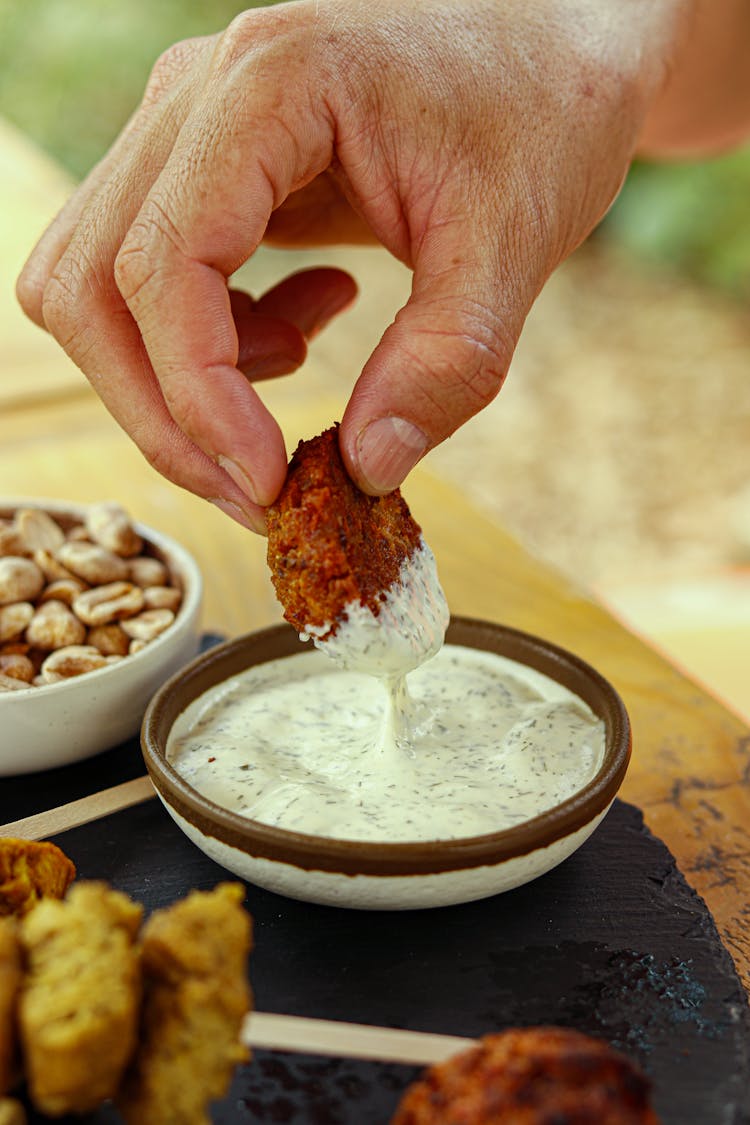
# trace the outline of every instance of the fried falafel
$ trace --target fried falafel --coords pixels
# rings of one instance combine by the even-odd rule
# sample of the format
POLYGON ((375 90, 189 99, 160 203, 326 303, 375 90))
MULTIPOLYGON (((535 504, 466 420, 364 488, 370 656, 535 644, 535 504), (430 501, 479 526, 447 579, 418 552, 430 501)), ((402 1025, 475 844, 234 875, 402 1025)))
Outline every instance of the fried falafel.
POLYGON ((421 545, 421 531, 399 490, 377 498, 360 491, 347 473, 339 448, 338 424, 316 437, 299 444, 290 462, 287 478, 277 500, 267 509, 268 559, 272 581, 286 618, 300 634, 312 627, 320 639, 334 635, 346 615, 345 606, 354 602, 368 608, 377 617, 386 591, 398 581, 402 565, 421 545))
POLYGON ((238 884, 220 884, 211 892, 193 891, 183 900, 153 914, 143 928, 141 956, 144 984, 139 1047, 116 1101, 127 1125, 208 1125, 207 1103, 225 1094, 235 1065, 250 1056, 239 1040, 242 1023, 252 1001, 247 976, 247 959, 251 944, 251 920, 241 905, 245 890, 238 884))
POLYGON ((434 1066, 407 1090, 390 1125, 549 1125, 553 1120, 556 1125, 660 1125, 649 1103, 649 1082, 629 1059, 602 1042, 572 1030, 553 1027, 513 1029, 484 1037, 477 1046, 434 1066))
POLYGON ((52 842, 1 837, 0 842, 0 915, 25 915, 41 898, 48 897, 61 899, 76 875, 75 864, 52 842))
POLYGON ((31 1100, 37 1109, 52 1116, 88 1112, 115 1094, 126 1065, 135 1049, 140 985, 139 963, 135 942, 143 910, 123 894, 97 882, 75 884, 64 901, 45 898, 22 919, 19 929, 25 964, 25 974, 20 993, 18 1011, 25 1070, 31 1100))

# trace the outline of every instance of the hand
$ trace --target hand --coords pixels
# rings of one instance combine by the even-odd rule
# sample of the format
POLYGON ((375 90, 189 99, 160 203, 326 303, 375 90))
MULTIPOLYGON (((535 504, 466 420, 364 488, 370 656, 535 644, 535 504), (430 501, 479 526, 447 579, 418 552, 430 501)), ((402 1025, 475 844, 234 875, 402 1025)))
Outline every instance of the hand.
POLYGON ((289 246, 375 238, 414 271, 413 293, 367 363, 353 391, 341 428, 342 451, 353 478, 376 494, 398 486, 418 459, 491 400, 500 388, 528 310, 550 272, 589 232, 610 205, 626 172, 649 103, 664 77, 679 1, 523 0, 302 0, 241 14, 221 35, 179 43, 158 60, 139 110, 107 156, 91 173, 35 248, 17 285, 27 315, 52 333, 91 381, 112 413, 160 472, 258 529, 286 474, 286 456, 279 428, 248 381, 292 370, 304 360, 305 340, 354 298, 354 282, 339 270, 310 271, 292 276, 256 302, 227 288, 230 277, 263 240, 289 246))

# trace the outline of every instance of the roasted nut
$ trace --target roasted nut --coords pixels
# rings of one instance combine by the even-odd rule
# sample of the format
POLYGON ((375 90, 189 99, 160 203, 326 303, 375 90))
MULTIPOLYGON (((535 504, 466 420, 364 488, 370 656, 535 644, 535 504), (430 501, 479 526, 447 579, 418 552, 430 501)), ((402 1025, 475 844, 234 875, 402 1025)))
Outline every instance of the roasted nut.
POLYGON ((30 601, 19 601, 0 607, 0 643, 14 640, 22 635, 34 615, 34 607, 30 601))
POLYGON ((40 604, 26 630, 25 638, 31 645, 43 650, 50 651, 68 646, 81 645, 85 639, 86 627, 64 602, 56 600, 51 600, 40 604))
POLYGON ((40 603, 50 600, 58 600, 70 606, 78 595, 88 588, 80 579, 71 577, 57 579, 50 582, 42 592, 38 599, 40 603))
POLYGON ((84 524, 77 524, 70 528, 67 532, 65 537, 67 541, 90 541, 88 532, 84 524))
POLYGON ((111 501, 91 505, 86 514, 86 528, 90 537, 94 542, 121 557, 131 557, 139 554, 143 546, 142 540, 133 526, 127 512, 118 504, 111 501))
POLYGON ((129 580, 142 587, 155 586, 164 586, 168 584, 169 574, 167 567, 161 560, 150 556, 139 556, 129 561, 129 580))
POLYGON ((85 591, 74 600, 72 608, 77 617, 88 626, 105 625, 139 613, 144 606, 143 590, 129 582, 114 582, 85 591))
POLYGON ((7 691, 21 690, 29 687, 29 684, 19 679, 0 673, 0 692, 7 691))
POLYGON ((122 629, 131 638, 147 641, 151 641, 174 622, 174 613, 168 609, 153 609, 148 610, 121 622, 122 629))
POLYGON ((34 560, 37 565, 42 571, 47 582, 68 579, 79 581, 54 555, 47 551, 43 550, 35 551, 34 560))
POLYGON ((94 646, 80 645, 75 645, 61 648, 51 653, 42 664, 41 671, 41 677, 45 683, 53 683, 89 672, 106 666, 107 660, 94 646))
POLYGON ((44 585, 44 575, 38 566, 32 560, 18 556, 5 556, 0 559, 0 606, 25 601, 33 601, 40 593, 44 585))
POLYGON ((83 523, 73 524, 39 508, 20 507, 11 518, 0 518, 0 690, 12 691, 29 684, 42 685, 100 668, 139 651, 171 625, 183 599, 181 585, 164 560, 149 553, 124 509, 117 503, 105 502, 89 506, 83 523))
POLYGON ((20 680, 28 684, 32 683, 35 673, 35 669, 33 663, 27 656, 18 654, 0 654, 0 674, 20 680))
POLYGON ((99 585, 126 580, 128 573, 128 567, 125 561, 110 551, 95 543, 77 542, 65 542, 56 552, 55 557, 75 576, 92 585, 99 585))
POLYGON ((13 522, 3 520, 0 524, 0 557, 9 555, 20 556, 24 554, 23 544, 17 528, 13 522))
POLYGON ((115 655, 120 656, 128 655, 131 640, 118 624, 111 624, 96 627, 89 629, 86 639, 86 643, 95 647, 105 656, 115 655))
POLYGON ((180 606, 182 599, 182 592, 174 587, 159 585, 157 586, 149 586, 144 588, 144 602, 146 609, 169 609, 174 613, 180 606))
POLYGON ((25 553, 32 555, 38 550, 45 550, 53 553, 61 546, 65 539, 64 533, 59 525, 51 516, 41 509, 27 509, 18 509, 15 516, 15 525, 25 549, 25 553))

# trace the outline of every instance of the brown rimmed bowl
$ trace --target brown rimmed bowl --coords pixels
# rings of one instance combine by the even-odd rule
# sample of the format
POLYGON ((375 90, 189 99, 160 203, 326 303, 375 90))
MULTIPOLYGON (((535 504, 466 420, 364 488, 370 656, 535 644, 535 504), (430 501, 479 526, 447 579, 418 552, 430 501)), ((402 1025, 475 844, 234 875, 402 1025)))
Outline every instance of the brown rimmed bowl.
POLYGON ((269 826, 228 811, 191 788, 166 759, 167 739, 177 718, 199 695, 251 666, 310 650, 288 625, 276 626, 224 643, 196 659, 159 689, 146 710, 141 735, 144 760, 159 797, 179 827, 208 857, 249 882, 293 898, 344 907, 367 909, 408 909, 448 905, 482 898, 529 882, 564 860, 586 840, 604 817, 624 778, 632 744, 628 717, 622 701, 608 681, 579 658, 539 638, 489 622, 453 617, 446 636, 447 642, 497 653, 541 672, 579 696, 605 724, 605 754, 599 771, 584 788, 557 806, 517 826, 474 838, 412 843, 378 843, 311 836, 269 826))

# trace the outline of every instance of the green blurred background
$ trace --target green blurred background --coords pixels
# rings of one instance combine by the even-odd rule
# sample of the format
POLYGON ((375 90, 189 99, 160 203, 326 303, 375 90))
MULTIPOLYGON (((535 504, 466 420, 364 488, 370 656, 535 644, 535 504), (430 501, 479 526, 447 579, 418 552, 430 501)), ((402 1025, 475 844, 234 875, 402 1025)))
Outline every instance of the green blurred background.
MULTIPOLYGON (((179 39, 220 30, 240 11, 258 4, 219 0, 0 0, 0 113, 60 161, 75 177, 82 177, 107 148, 139 100, 153 61, 166 46, 179 39)), ((649 259, 738 298, 750 297, 750 148, 699 164, 661 166, 640 164, 634 167, 620 196, 598 233, 598 237, 612 240, 649 259)))

